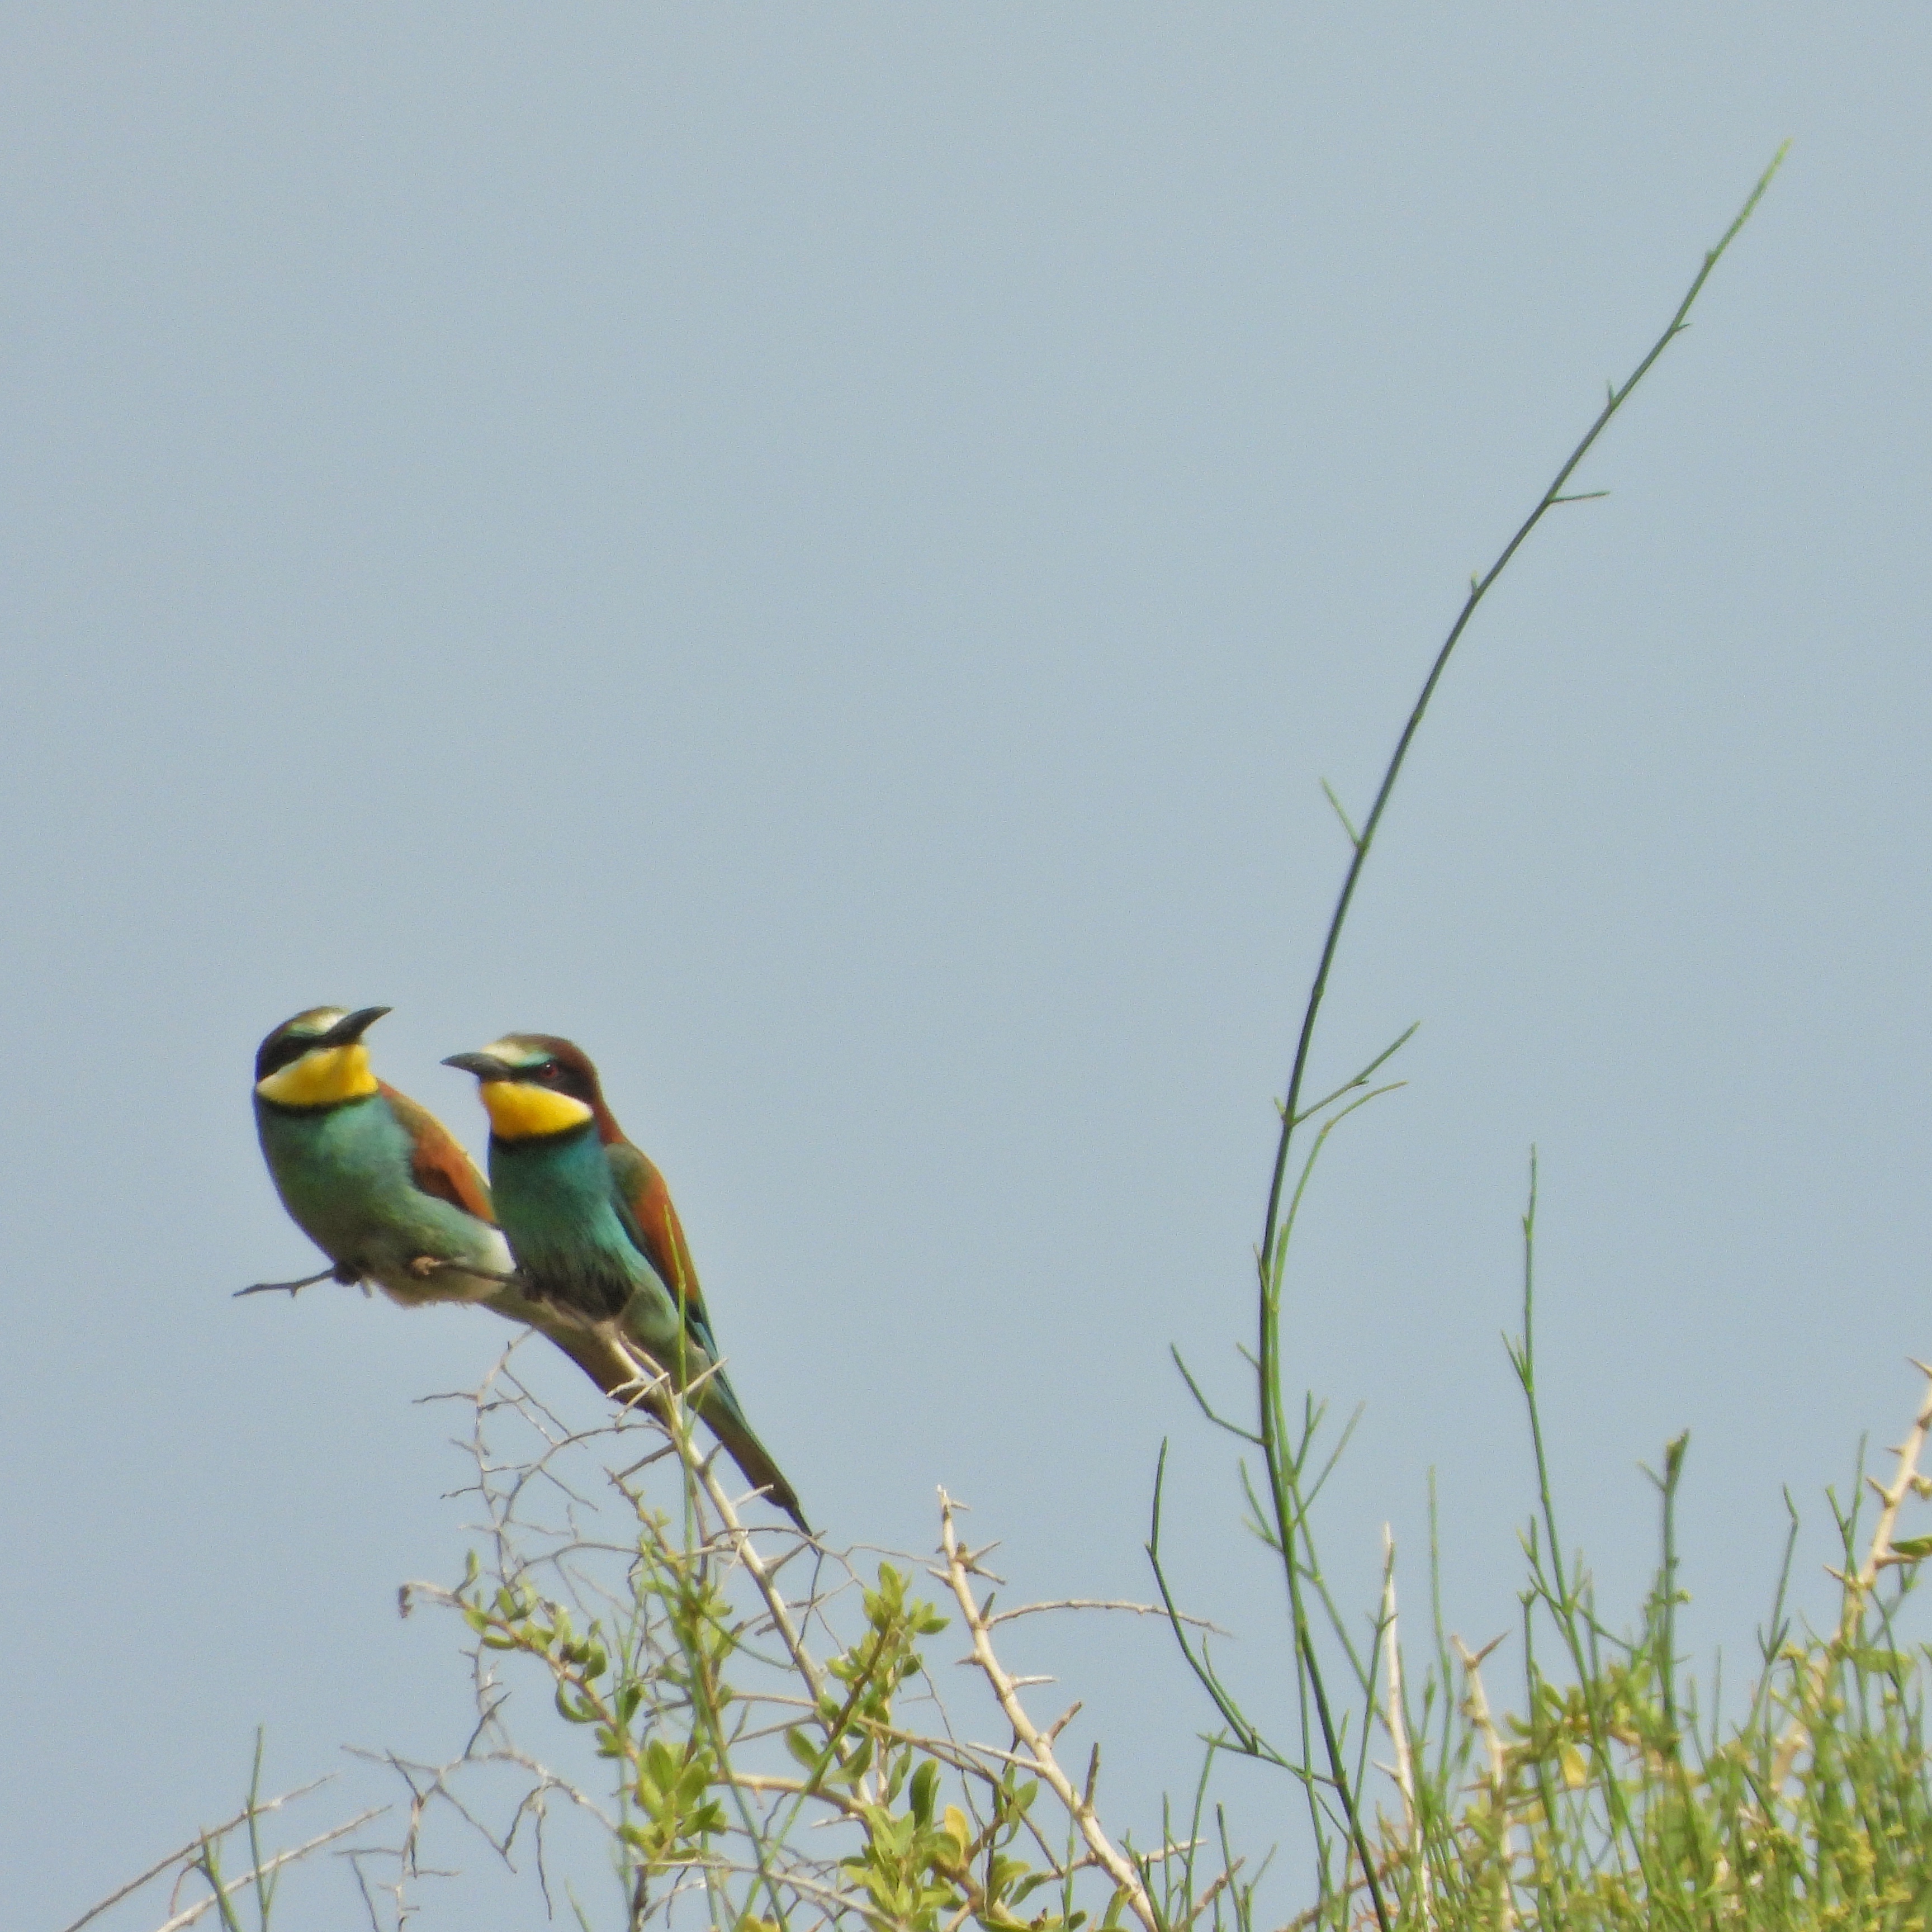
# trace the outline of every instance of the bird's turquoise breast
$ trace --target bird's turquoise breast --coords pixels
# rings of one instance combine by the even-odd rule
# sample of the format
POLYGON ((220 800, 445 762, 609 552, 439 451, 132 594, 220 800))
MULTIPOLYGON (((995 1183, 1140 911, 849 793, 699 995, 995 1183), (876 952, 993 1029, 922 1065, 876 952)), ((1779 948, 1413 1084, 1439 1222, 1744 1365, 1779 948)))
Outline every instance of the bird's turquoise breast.
POLYGON ((539 1293, 601 1318, 622 1313, 639 1288, 670 1299, 655 1270, 631 1240, 617 1210, 608 1161, 592 1122, 558 1133, 510 1141, 493 1138, 490 1150, 490 1180, 496 1212, 520 1269, 539 1293))
POLYGON ((381 1094, 322 1109, 292 1109, 256 1099, 258 1130, 266 1163, 289 1214, 333 1260, 354 1263, 372 1274, 403 1268, 417 1256, 484 1263, 494 1239, 487 1225, 416 1185, 410 1166, 414 1150, 409 1134, 381 1094))

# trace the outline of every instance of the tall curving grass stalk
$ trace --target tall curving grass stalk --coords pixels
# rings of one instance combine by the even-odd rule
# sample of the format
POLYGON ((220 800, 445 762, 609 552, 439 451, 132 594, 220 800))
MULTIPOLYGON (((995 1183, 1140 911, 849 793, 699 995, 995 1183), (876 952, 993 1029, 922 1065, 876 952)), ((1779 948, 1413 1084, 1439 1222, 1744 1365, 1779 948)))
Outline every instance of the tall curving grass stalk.
MULTIPOLYGON (((1301 1015, 1257 1251, 1257 1334, 1243 1413, 1226 1414, 1176 1351, 1175 1364, 1208 1420, 1240 1443, 1249 1526, 1280 1563, 1299 1701, 1295 1736, 1283 1741, 1256 1719, 1204 1642, 1177 1617, 1174 1638, 1220 1720, 1211 1748, 1263 1761, 1294 1778, 1304 1793, 1319 1895, 1297 1924, 1402 1926, 1758 1923, 1920 1923, 1932 1888, 1919 1664, 1889 1637, 1898 1597, 1880 1601, 1878 1578, 1895 1568, 1901 1597, 1932 1540, 1894 1541, 1896 1511, 1909 1493, 1932 1494, 1916 1467, 1926 1414, 1905 1447, 1870 1548, 1856 1561, 1856 1512, 1837 1511, 1846 1555, 1841 1618, 1830 1636, 1793 1638, 1779 1596, 1748 1712, 1726 1731, 1716 1700, 1700 1735, 1693 1688, 1680 1680, 1676 1648, 1676 1505, 1688 1436, 1666 1444, 1656 1483, 1663 1514, 1660 1565, 1634 1636, 1616 1636, 1600 1621, 1581 1558, 1565 1558, 1544 1450, 1534 1350, 1534 1175, 1525 1221, 1523 1327, 1509 1349, 1528 1419, 1538 1503, 1524 1534, 1522 1709, 1498 1720, 1483 1685, 1483 1658, 1436 1628, 1433 1659, 1414 1702, 1397 1632, 1392 1549, 1370 1642, 1358 1641, 1325 1585, 1310 1510, 1348 1438, 1321 1443, 1325 1408, 1311 1395, 1291 1406, 1284 1384, 1280 1327, 1295 1221, 1324 1143, 1343 1118, 1397 1083, 1376 1083, 1413 1027, 1333 1091, 1310 1103, 1303 1095, 1318 1019, 1354 894, 1409 750, 1447 666, 1484 598, 1550 511, 1604 493, 1569 491, 1579 466, 1687 321, 1708 279, 1755 209, 1785 156, 1781 148, 1694 277, 1668 324, 1598 415, 1488 570, 1476 577, 1429 670, 1359 829, 1330 790, 1351 852, 1301 1015), (1378 1726, 1389 1742, 1398 1810, 1392 1818, 1370 1799, 1369 1738, 1378 1726)), ((1174 1602, 1160 1546, 1166 1444, 1156 1468, 1148 1554, 1164 1602, 1174 1602)))

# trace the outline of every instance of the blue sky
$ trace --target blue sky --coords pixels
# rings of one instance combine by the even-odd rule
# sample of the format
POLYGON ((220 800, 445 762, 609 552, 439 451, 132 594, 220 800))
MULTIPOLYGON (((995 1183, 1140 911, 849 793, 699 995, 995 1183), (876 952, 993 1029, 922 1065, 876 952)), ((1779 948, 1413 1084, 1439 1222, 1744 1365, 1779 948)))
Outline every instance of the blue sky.
MULTIPOLYGON (((1170 1436, 1179 1552, 1197 1605, 1241 1632, 1239 1668, 1282 1708, 1276 1592, 1238 1532, 1232 1465, 1190 1409, 1169 1342, 1232 1388, 1252 1318, 1250 1257, 1272 1150, 1272 1097, 1344 855, 1323 777, 1358 811, 1470 574, 1486 563, 1694 272, 1780 141, 1791 160, 1696 316, 1480 620, 1431 716, 1344 946, 1316 1064, 1342 1077, 1412 1020, 1408 1084, 1334 1145, 1310 1208, 1291 1297, 1291 1376, 1364 1423, 1324 1502, 1338 1590, 1366 1610, 1383 1524, 1420 1564, 1428 1470, 1443 1495, 1445 1605, 1474 1644, 1515 1620, 1516 1528, 1532 1502, 1501 1330, 1515 1324, 1530 1147, 1543 1174, 1540 1315, 1552 1454, 1569 1533, 1633 1610, 1651 1561, 1653 1501, 1636 1466, 1687 1426, 1684 1631, 1740 1677, 1769 1597, 1789 1486, 1804 1508, 1805 1576, 1830 1554, 1821 1489, 1907 1420, 1925 1355, 1928 218, 1922 9, 58 8, 16 10, 0 68, 7 702, 0 986, 22 1031, 1 1099, 0 1256, 14 1337, 1 1513, 16 1666, 0 1694, 15 1796, 0 1827, 20 1924, 58 1925, 198 1826, 228 1814, 260 1722, 278 1788, 344 1763, 340 1748, 460 1743, 467 1710, 448 1631, 394 1613, 406 1577, 454 1574, 463 1544, 447 1418, 416 1398, 472 1382, 501 1344, 484 1318, 411 1313, 324 1285, 289 1306, 242 1283, 308 1270, 260 1167, 248 1065, 272 1025, 317 1001, 393 1005, 372 1040, 390 1077, 473 1144, 476 1106, 442 1055, 520 1028, 580 1040, 678 1198, 734 1376, 762 1433, 827 1532, 924 1549, 940 1482, 974 1505, 1017 1590, 1136 1595, 1154 1454, 1170 1436)), ((1157 1631, 1112 1629, 1028 1658, 1087 1698, 1118 1815, 1145 1832, 1208 1714, 1157 1631)), ((420 1928, 529 1923, 522 1894, 428 1892, 420 1928)), ((292 1882, 278 1924, 334 1926, 346 1874, 292 1882)), ((1238 1780, 1244 1824, 1292 1831, 1291 1795, 1238 1780)))

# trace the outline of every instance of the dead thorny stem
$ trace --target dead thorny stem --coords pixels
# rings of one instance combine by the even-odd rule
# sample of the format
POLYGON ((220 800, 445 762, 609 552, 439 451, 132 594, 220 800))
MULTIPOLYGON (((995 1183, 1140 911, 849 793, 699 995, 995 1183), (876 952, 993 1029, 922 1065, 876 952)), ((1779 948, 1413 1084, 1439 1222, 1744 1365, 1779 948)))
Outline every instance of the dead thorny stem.
POLYGON ((194 1859, 204 1843, 216 1843, 254 1819, 260 1818, 304 1797, 332 1780, 334 1773, 299 1786, 272 1799, 249 1804, 224 1823, 207 1831, 159 1861, 88 1910, 65 1929, 65 1932, 76 1932, 156 1879, 194 1859))
MULTIPOLYGON (((1892 1483, 1882 1485, 1874 1477, 1865 1478, 1881 1500, 1880 1511, 1866 1556, 1850 1576, 1828 1565, 1826 1569, 1843 1587, 1840 1618, 1836 1642, 1811 1659, 1802 1678, 1812 1702, 1822 1696, 1834 1658, 1856 1642, 1868 1602, 1882 1570, 1917 1560, 1894 1546, 1894 1535, 1900 1508, 1909 1495, 1932 1493, 1932 1482, 1919 1473, 1918 1462, 1932 1429, 1932 1365, 1908 1358, 1927 1382, 1927 1388, 1910 1430, 1895 1451, 1898 1458, 1892 1483)), ((1810 1735, 1802 1705, 1780 1738, 1774 1755, 1768 1789, 1773 1798, 1782 1792, 1810 1735)))
POLYGON ((1018 1686, 994 1654, 986 1613, 976 1600, 972 1582, 972 1558, 958 1542, 954 1522, 954 1503, 943 1490, 940 1493, 944 1571, 934 1572, 952 1588, 971 1638, 973 1660, 984 1675, 1034 1768, 1064 1806, 1096 1859, 1147 1932, 1161 1932, 1160 1922, 1138 1872, 1129 1858, 1112 1843, 1100 1823, 1092 1802, 1091 1777, 1086 1792, 1077 1790, 1057 1760, 1051 1743, 1033 1722, 1018 1695, 1018 1686))
POLYGON ((266 1860, 257 1870, 251 1870, 221 1886, 218 1892, 212 1891, 209 1896, 166 1921, 156 1932, 181 1932, 218 1905, 256 1885, 258 1879, 265 1879, 352 1832, 386 1810, 386 1806, 374 1806, 305 1843, 266 1860))

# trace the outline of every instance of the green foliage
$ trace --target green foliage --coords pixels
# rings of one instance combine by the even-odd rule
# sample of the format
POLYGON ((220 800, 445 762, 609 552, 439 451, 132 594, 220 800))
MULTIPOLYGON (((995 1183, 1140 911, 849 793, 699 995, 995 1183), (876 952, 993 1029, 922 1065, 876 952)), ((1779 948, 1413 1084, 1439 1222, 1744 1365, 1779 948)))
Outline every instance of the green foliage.
MULTIPOLYGON (((1419 1713, 1386 1706, 1377 1714, 1413 1769, 1401 1820, 1380 1817, 1376 1858, 1394 1924, 1443 1928, 1527 1923, 1580 1930, 1660 1927, 1923 1928, 1932 1903, 1932 1780, 1923 1728, 1926 1647, 1906 1647, 1894 1632, 1918 1559, 1888 1540, 1887 1517, 1912 1490, 1930 1406, 1907 1444, 1868 1555, 1856 1566, 1856 1517, 1840 1520, 1847 1554, 1840 1623, 1829 1634, 1797 1633, 1774 1610, 1756 1686, 1741 1715, 1700 1726, 1672 1648, 1676 1558, 1673 1510, 1686 1438, 1666 1450, 1662 1560, 1635 1633, 1618 1636, 1599 1619, 1580 1557, 1558 1563, 1550 1492, 1523 1538, 1527 1567, 1521 1637, 1524 1674, 1519 1714, 1492 1719, 1481 1685, 1480 1660, 1462 1652, 1460 1699, 1448 1698, 1448 1666, 1426 1679, 1419 1713), (1554 1676, 1539 1660, 1546 1643, 1569 1670, 1554 1676), (1882 1598, 1876 1580, 1889 1568, 1899 1581, 1882 1598)), ((1359 1870, 1332 1890, 1304 1922, 1340 1927, 1369 1919, 1359 1870)), ((1537 1423, 1533 1356, 1526 1338, 1514 1348, 1534 1426, 1537 1423)))
MULTIPOLYGON (((533 1780, 520 1812, 538 1819, 555 1794, 598 1818, 632 1926, 677 1921, 691 1901, 712 1925, 799 1924, 1064 1932, 1094 1922, 1119 1924, 1134 1870, 1123 1854, 1108 1884, 1094 1874, 1093 1792, 1075 1792, 1038 1733, 1006 1751, 962 1744, 934 1700, 922 1647, 954 1624, 916 1588, 913 1564, 879 1559, 868 1576, 787 1530, 748 1534, 691 1439, 688 1418, 674 1406, 666 1416, 683 1480, 682 1508, 669 1513, 646 1502, 630 1472, 594 1464, 604 1439, 554 1436, 534 1404, 478 1400, 474 1451, 489 1533, 452 1590, 412 1589, 458 1612, 470 1634, 480 1718, 471 1749, 455 1765, 407 1768, 423 1812, 484 1766, 514 1764, 533 1780), (567 1738, 583 1741, 576 1773, 536 1758, 508 1724, 519 1685, 533 1670, 567 1738), (597 1528, 598 1484, 629 1518, 621 1541, 597 1528), (530 1506, 538 1471, 568 1505, 541 1526, 530 1506), (782 1588, 778 1573, 809 1560, 813 1581, 800 1594, 782 1588), (508 1426, 536 1430, 536 1443, 506 1456, 498 1438, 508 1426)), ((952 1538, 949 1519, 944 1563, 930 1570, 962 1604, 970 1640, 992 1662, 982 1682, 1015 1695, 992 1654, 991 1606, 974 1594, 974 1558, 952 1538)))

